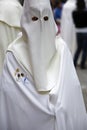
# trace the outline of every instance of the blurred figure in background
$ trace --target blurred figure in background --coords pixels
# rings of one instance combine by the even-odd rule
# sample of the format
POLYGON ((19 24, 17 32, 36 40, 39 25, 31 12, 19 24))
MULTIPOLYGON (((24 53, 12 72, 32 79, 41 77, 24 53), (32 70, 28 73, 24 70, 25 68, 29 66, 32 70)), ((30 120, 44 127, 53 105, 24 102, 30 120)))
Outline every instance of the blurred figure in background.
POLYGON ((75 30, 72 18, 72 11, 75 9, 76 5, 75 6, 76 0, 67 0, 67 1, 63 6, 61 20, 61 35, 63 39, 64 39, 68 46, 72 54, 73 57, 75 51, 76 45, 76 41, 75 30))
POLYGON ((74 10, 72 14, 74 23, 76 28, 76 32, 77 44, 77 49, 75 53, 74 59, 74 63, 75 67, 77 66, 77 62, 81 52, 82 52, 82 54, 80 66, 83 70, 84 69, 86 68, 86 64, 87 50, 87 11, 86 7, 85 2, 84 0, 77 0, 76 5, 76 10, 74 10))
POLYGON ((19 1, 20 0, 0 0, 0 74, 1 74, 3 66, 3 64, 5 56, 6 51, 8 46, 17 36, 17 35, 20 31, 20 19, 22 11, 22 7, 19 1))
POLYGON ((56 0, 55 4, 54 13, 54 18, 58 28, 58 33, 60 33, 61 20, 61 17, 63 4, 61 1, 62 0, 56 0))
POLYGON ((55 0, 50 0, 51 6, 53 10, 55 7, 55 0))

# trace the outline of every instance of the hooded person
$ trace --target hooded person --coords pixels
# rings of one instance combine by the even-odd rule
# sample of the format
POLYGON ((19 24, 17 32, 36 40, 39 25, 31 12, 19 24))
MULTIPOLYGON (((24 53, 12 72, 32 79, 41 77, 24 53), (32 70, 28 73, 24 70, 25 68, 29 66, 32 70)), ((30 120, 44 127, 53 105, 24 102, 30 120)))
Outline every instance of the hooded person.
POLYGON ((18 0, 0 0, 0 76, 2 71, 4 59, 5 57, 5 53, 9 44, 17 37, 17 35, 20 31, 20 19, 22 11, 22 7, 18 0))
POLYGON ((67 0, 67 1, 64 5, 62 10, 61 25, 61 35, 64 40, 67 44, 72 54, 73 57, 76 47, 76 42, 75 29, 72 18, 72 13, 73 11, 76 7, 76 0, 67 0))
POLYGON ((9 47, 7 51, 6 57, 5 59, 3 72, 1 77, 0 88, 0 129, 3 130, 13 130, 11 129, 18 130, 87 130, 87 116, 82 95, 81 88, 75 69, 73 63, 71 54, 68 49, 67 46, 60 36, 56 36, 56 31, 55 24, 49 0, 24 0, 24 8, 21 20, 22 35, 17 38, 9 47))

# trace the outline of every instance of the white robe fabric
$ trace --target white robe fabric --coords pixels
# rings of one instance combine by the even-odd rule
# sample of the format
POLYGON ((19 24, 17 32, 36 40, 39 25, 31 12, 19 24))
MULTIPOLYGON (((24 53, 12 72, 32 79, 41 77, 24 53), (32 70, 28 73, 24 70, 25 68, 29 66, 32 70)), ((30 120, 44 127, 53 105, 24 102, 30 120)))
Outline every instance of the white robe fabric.
POLYGON ((75 28, 72 18, 72 12, 76 7, 76 0, 68 0, 64 5, 63 7, 61 21, 61 35, 64 40, 67 44, 72 54, 72 57, 74 55, 76 48, 76 39, 75 28))
POLYGON ((22 11, 22 7, 18 1, 19 0, 0 0, 0 76, 2 71, 3 65, 3 64, 5 56, 6 51, 8 46, 17 36, 20 31, 20 19, 22 11))
MULTIPOLYGON (((67 46, 61 38, 62 37, 56 37, 56 57, 59 57, 59 61, 58 59, 59 65, 58 69, 59 71, 58 78, 57 82, 55 86, 51 91, 47 92, 43 92, 41 93, 37 91, 34 82, 33 78, 29 70, 29 66, 27 67, 23 65, 23 61, 22 63, 20 57, 20 61, 16 56, 14 45, 22 49, 22 51, 27 53, 22 53, 22 56, 24 56, 24 62, 28 61, 27 52, 27 44, 24 44, 23 39, 20 37, 11 45, 10 46, 6 56, 3 72, 1 79, 0 86, 0 130, 87 130, 87 116, 83 100, 80 83, 79 83, 78 79, 73 63, 71 54, 68 49, 67 46)), ((54 65, 52 69, 55 67, 54 65)))

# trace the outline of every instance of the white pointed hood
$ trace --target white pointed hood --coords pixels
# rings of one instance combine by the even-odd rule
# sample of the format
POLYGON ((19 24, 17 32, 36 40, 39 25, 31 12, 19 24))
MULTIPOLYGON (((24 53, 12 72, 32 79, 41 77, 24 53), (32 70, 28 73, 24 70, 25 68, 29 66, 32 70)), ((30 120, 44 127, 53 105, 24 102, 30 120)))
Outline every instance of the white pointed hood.
POLYGON ((24 42, 28 44, 29 53, 28 53, 31 66, 33 78, 34 78, 35 85, 39 92, 40 91, 49 91, 53 86, 54 85, 50 86, 48 85, 47 72, 48 67, 56 51, 55 45, 55 41, 56 33, 55 24, 49 0, 25 0, 24 3, 24 9, 21 21, 22 32, 23 34, 24 42))

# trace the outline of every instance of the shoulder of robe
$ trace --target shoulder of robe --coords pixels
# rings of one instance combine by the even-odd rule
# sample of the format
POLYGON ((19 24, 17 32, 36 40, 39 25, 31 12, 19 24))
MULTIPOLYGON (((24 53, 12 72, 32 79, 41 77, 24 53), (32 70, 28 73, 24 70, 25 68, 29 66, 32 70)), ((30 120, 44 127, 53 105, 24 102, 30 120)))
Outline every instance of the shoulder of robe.
POLYGON ((71 59, 72 56, 67 44, 63 39, 61 36, 56 36, 56 41, 55 41, 57 53, 61 55, 62 53, 66 58, 66 54, 68 58, 69 56, 71 59))
POLYGON ((21 48, 25 49, 23 47, 25 46, 26 48, 26 45, 23 41, 22 33, 20 32, 17 37, 8 47, 7 52, 10 51, 15 52, 19 50, 20 52, 21 48))
POLYGON ((60 35, 58 36, 56 36, 56 42, 55 40, 56 48, 57 50, 65 48, 66 49, 68 49, 67 45, 60 35))
POLYGON ((22 11, 22 7, 19 2, 14 3, 12 2, 6 1, 8 2, 0 2, 0 21, 1 21, 9 25, 10 26, 16 27, 20 27, 20 20, 22 11))
POLYGON ((28 46, 26 42, 24 42, 23 38, 21 34, 21 32, 17 39, 12 42, 8 47, 7 52, 10 52, 8 51, 12 52, 19 64, 21 65, 32 74, 30 61, 29 56, 28 46))
MULTIPOLYGON (((18 38, 9 45, 7 52, 10 51, 13 53, 17 60, 18 60, 19 64, 24 65, 24 66, 32 75, 31 63, 29 57, 30 59, 29 55, 28 46, 26 42, 24 42, 22 35, 19 35, 18 38)), ((61 56, 62 53, 69 52, 68 50, 69 50, 66 43, 64 41, 60 36, 56 36, 55 42, 56 48, 56 49, 59 55, 60 54, 61 56)))

